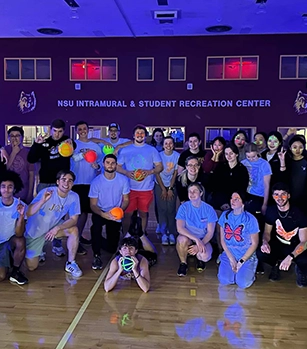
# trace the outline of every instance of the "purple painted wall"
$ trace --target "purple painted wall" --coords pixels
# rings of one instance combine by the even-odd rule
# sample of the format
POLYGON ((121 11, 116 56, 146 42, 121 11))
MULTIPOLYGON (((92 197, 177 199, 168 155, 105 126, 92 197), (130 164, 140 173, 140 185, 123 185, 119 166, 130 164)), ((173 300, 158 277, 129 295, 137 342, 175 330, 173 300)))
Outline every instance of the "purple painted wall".
POLYGON ((279 62, 281 54, 304 54, 301 43, 306 41, 307 35, 259 35, 253 36, 188 37, 158 38, 132 38, 44 39, 0 39, 0 64, 4 65, 4 58, 47 57, 52 58, 52 82, 4 81, 4 69, 0 69, 0 106, 1 110, 0 133, 0 144, 4 142, 4 124, 48 125, 53 118, 63 118, 70 125, 81 119, 86 119, 91 125, 106 125, 113 121, 119 122, 122 128, 122 136, 130 136, 132 128, 137 122, 152 126, 159 125, 186 126, 186 132, 198 131, 203 136, 205 126, 257 126, 259 130, 269 131, 279 126, 305 125, 307 115, 297 116, 293 108, 293 103, 299 90, 306 91, 306 80, 279 80, 279 62), (58 108, 58 100, 77 100, 125 100, 129 106, 129 101, 148 100, 233 100, 254 99, 271 100, 271 107, 238 108, 234 106, 230 108, 143 108, 136 107, 118 108, 58 108), (260 55, 258 81, 206 81, 206 56, 260 55), (75 81, 69 81, 69 59, 73 58, 118 57, 118 82, 90 81, 83 81, 81 91, 75 91, 75 81), (183 82, 168 82, 168 60, 170 56, 180 57, 187 56, 187 80, 183 82), (155 57, 155 80, 151 82, 136 82, 136 57, 155 57), (36 110, 23 115, 16 107, 21 91, 28 93, 34 90, 37 100, 36 110), (194 83, 194 89, 190 92, 186 88, 186 83, 194 83))

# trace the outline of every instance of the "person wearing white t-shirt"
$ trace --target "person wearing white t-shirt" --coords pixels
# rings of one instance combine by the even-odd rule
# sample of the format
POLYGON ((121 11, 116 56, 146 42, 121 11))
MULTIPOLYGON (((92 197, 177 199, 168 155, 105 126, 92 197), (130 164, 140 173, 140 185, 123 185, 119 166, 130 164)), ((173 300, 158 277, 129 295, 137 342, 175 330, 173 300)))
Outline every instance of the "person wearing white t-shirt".
POLYGON ((72 171, 64 170, 57 173, 56 180, 57 186, 49 187, 41 190, 28 207, 27 213, 26 234, 25 232, 26 242, 26 263, 29 270, 34 271, 38 266, 39 260, 39 256, 42 252, 45 241, 53 241, 55 237, 60 238, 67 237, 68 260, 65 266, 65 271, 69 273, 74 277, 78 277, 82 276, 82 272, 75 260, 77 250, 79 241, 79 235, 77 226, 78 218, 80 214, 80 202, 78 194, 71 190, 75 179, 75 175, 72 171))
POLYGON ((103 163, 104 172, 92 181, 89 194, 91 207, 93 213, 92 218, 93 223, 91 228, 92 246, 94 257, 92 265, 93 270, 102 269, 101 253, 100 255, 101 248, 111 253, 113 253, 117 251, 120 236, 121 224, 121 220, 116 219, 110 212, 113 208, 118 207, 125 211, 129 203, 129 196, 130 188, 128 179, 123 175, 116 172, 117 160, 116 156, 112 154, 104 156, 103 163), (104 225, 106 226, 106 235, 107 239, 103 239, 101 232, 104 225))
POLYGON ((122 149, 119 155, 117 169, 118 172, 124 174, 129 178, 131 191, 129 197, 129 205, 126 210, 123 225, 124 234, 128 231, 130 224, 133 212, 137 210, 142 221, 142 228, 145 233, 148 220, 148 214, 150 205, 153 200, 153 191, 155 180, 155 175, 161 172, 163 169, 162 161, 158 151, 153 147, 145 143, 147 131, 144 125, 136 125, 133 131, 134 143, 122 149))
POLYGON ((25 216, 26 206, 20 199, 14 198, 14 195, 21 191, 23 184, 19 175, 12 171, 5 171, 1 173, 0 186, 0 191, 1 195, 0 202, 0 217, 1 221, 0 240, 0 281, 5 280, 8 268, 11 266, 11 258, 13 261, 13 268, 9 278, 11 282, 21 285, 28 283, 28 280, 20 270, 20 268, 25 256, 25 240, 24 236, 25 224, 25 216))
POLYGON ((78 194, 80 199, 81 211, 78 221, 78 227, 80 238, 80 243, 78 247, 77 253, 84 256, 87 252, 85 248, 80 244, 91 245, 90 241, 82 237, 82 233, 84 229, 89 213, 92 213, 90 206, 90 200, 88 196, 90 188, 90 184, 95 177, 100 173, 100 165, 102 158, 102 154, 100 146, 88 139, 89 127, 88 123, 84 121, 80 121, 75 124, 75 128, 78 138, 75 142, 76 144, 76 148, 71 159, 71 170, 75 173, 76 177, 72 190, 78 194), (96 160, 88 163, 86 154, 90 151, 95 153, 92 154, 96 156, 96 160))

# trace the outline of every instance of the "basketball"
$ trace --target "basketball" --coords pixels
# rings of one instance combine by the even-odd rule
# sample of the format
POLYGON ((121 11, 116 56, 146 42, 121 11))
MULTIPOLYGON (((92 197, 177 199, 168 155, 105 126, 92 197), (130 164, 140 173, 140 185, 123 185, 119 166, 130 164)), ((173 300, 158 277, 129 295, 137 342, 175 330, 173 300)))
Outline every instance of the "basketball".
POLYGON ((97 153, 93 150, 88 150, 84 155, 84 159, 89 163, 94 163, 97 159, 97 153))
POLYGON ((110 213, 118 220, 122 219, 124 215, 124 211, 119 207, 114 207, 114 208, 110 210, 110 213))
POLYGON ((114 148, 115 147, 106 145, 104 146, 103 146, 102 150, 105 155, 113 154, 114 150, 114 148))
POLYGON ((137 170, 135 170, 134 173, 134 180, 139 181, 143 181, 145 177, 143 171, 144 170, 139 169, 137 170))
POLYGON ((134 263, 133 259, 129 256, 125 257, 124 257, 121 263, 122 267, 124 271, 129 272, 133 269, 134 263))
POLYGON ((63 157, 69 157, 73 154, 74 150, 72 145, 71 144, 66 142, 62 142, 58 147, 59 154, 63 157))

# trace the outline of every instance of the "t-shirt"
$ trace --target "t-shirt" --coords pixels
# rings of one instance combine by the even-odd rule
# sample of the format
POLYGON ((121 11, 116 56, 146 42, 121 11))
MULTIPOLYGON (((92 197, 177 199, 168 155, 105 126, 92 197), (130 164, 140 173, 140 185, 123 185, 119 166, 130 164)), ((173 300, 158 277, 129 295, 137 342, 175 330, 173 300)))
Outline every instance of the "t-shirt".
POLYGON ((101 161, 103 156, 99 145, 93 142, 83 142, 79 140, 75 140, 76 146, 77 146, 71 159, 71 170, 76 174, 76 180, 74 181, 74 185, 79 184, 90 184, 92 180, 96 177, 97 172, 91 165, 91 163, 87 162, 83 157, 77 155, 84 153, 88 150, 94 150, 97 154, 97 158, 96 162, 99 164, 101 161))
POLYGON ((249 160, 245 159, 241 162, 247 168, 249 175, 249 184, 247 190, 247 192, 253 195, 264 197, 265 192, 264 181, 264 176, 273 174, 272 173, 271 168, 269 164, 266 160, 260 158, 256 161, 254 161, 250 162, 249 160))
POLYGON ((203 239, 207 233, 207 227, 208 223, 215 223, 218 219, 217 215, 213 207, 202 201, 200 206, 198 207, 193 206, 191 201, 187 201, 180 206, 177 212, 176 219, 184 220, 186 228, 196 237, 200 239, 203 239))
MULTIPOLYGON (((159 152, 153 147, 147 144, 141 146, 137 146, 133 144, 122 149, 119 155, 118 160, 118 164, 124 166, 122 167, 129 171, 134 171, 138 169, 145 170, 150 170, 154 169, 154 163, 161 163, 161 158, 159 152)), ((154 183, 155 175, 148 175, 145 179, 141 181, 137 181, 133 179, 129 178, 130 184, 130 189, 137 191, 148 191, 153 189, 154 183)))
MULTIPOLYGON (((13 204, 9 206, 5 206, 2 202, 1 197, 0 199, 0 220, 1 224, 0 235, 0 244, 5 242, 9 240, 15 233, 16 221, 19 217, 20 216, 18 212, 17 213, 18 199, 14 198, 13 204)), ((21 202, 22 204, 26 206, 22 201, 21 202)))
MULTIPOLYGON (((180 155, 178 152, 174 151, 171 155, 167 155, 163 152, 160 152, 160 156, 162 161, 163 166, 163 170, 164 171, 160 172, 160 176, 165 187, 169 187, 171 182, 172 177, 175 170, 177 170, 178 166, 178 160, 180 155)), ((157 184, 157 179, 156 182, 157 184)))
POLYGON ((95 178, 92 182, 90 186, 90 190, 89 195, 90 198, 98 198, 97 204, 100 209, 105 212, 109 211, 115 207, 121 207, 123 195, 129 194, 130 190, 128 178, 122 174, 116 173, 114 179, 110 180, 105 177, 104 173, 95 178))
POLYGON ((233 211, 224 211, 218 221, 219 225, 223 228, 224 232, 224 240, 227 247, 234 257, 238 260, 244 255, 249 248, 252 243, 251 235, 259 233, 259 226, 257 220, 253 215, 246 211, 245 211, 238 215, 235 215, 233 211))
MULTIPOLYGON (((29 189, 29 176, 30 172, 34 172, 34 164, 30 164, 27 159, 28 154, 30 149, 23 147, 16 155, 10 169, 11 170, 19 174, 24 186, 22 190, 18 192, 15 196, 19 198, 20 196, 21 200, 26 200, 27 198, 28 193, 29 189)), ((12 152, 12 146, 9 145, 5 147, 5 149, 10 156, 12 152)))
POLYGON ((290 173, 290 186, 291 198, 292 202, 296 202, 305 201, 306 199, 306 191, 307 187, 306 183, 307 175, 307 161, 304 157, 300 160, 292 160, 291 164, 290 173))
POLYGON ((205 154, 206 153, 205 151, 201 149, 196 153, 195 154, 190 151, 190 149, 187 149, 181 153, 178 161, 178 165, 179 165, 184 168, 185 168, 185 162, 188 157, 193 156, 197 157, 199 161, 200 164, 202 164, 204 160, 205 154))
POLYGON ((299 229, 307 227, 307 219, 303 213, 296 207, 290 207, 290 210, 285 212, 279 211, 276 205, 268 207, 265 217, 265 222, 273 227, 271 233, 271 240, 279 242, 285 245, 288 245, 294 248, 300 243, 299 236, 299 229))
MULTIPOLYGON (((131 141, 131 139, 123 138, 117 138, 119 139, 115 142, 112 142, 110 138, 102 138, 102 140, 103 140, 111 144, 112 144, 112 145, 114 148, 119 145, 127 142, 131 141)), ((104 144, 100 143, 102 147, 104 146, 102 145, 104 144)))
POLYGON ((58 187, 54 186, 41 190, 31 203, 31 205, 41 200, 46 190, 53 190, 52 194, 50 198, 41 208, 37 213, 32 216, 28 217, 26 225, 26 230, 25 237, 37 238, 41 236, 46 234, 50 230, 61 222, 62 218, 68 213, 69 217, 81 214, 79 195, 73 191, 69 191, 68 195, 64 198, 60 197, 57 192, 58 187))

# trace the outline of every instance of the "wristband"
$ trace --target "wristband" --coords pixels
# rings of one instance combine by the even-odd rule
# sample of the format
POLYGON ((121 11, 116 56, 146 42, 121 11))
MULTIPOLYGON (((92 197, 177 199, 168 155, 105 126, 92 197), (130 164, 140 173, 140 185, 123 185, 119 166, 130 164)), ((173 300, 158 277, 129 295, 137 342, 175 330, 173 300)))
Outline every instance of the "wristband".
POLYGON ((168 187, 168 190, 173 190, 173 187, 169 186, 171 187, 168 187))
POLYGON ((135 276, 135 280, 140 277, 140 272, 139 274, 136 278, 135 276))
POLYGON ((293 258, 291 259, 295 259, 295 257, 293 253, 290 253, 289 256, 293 258))
POLYGON ((239 261, 241 264, 244 264, 245 260, 241 258, 239 261))

